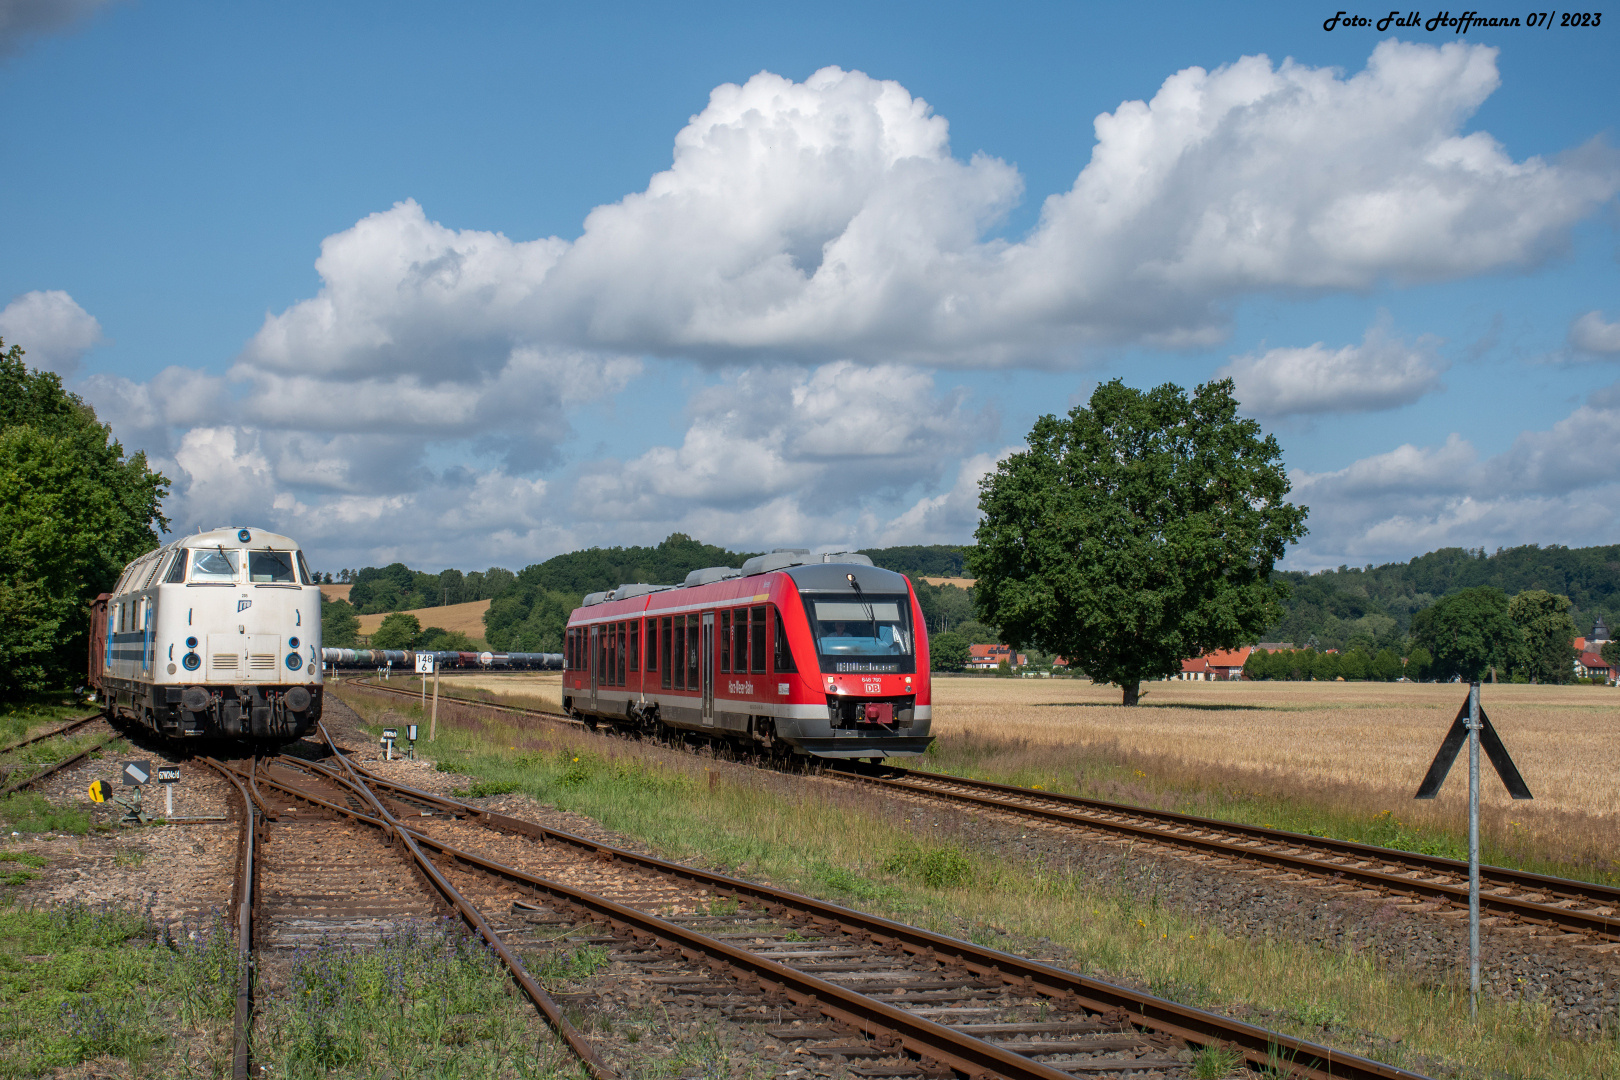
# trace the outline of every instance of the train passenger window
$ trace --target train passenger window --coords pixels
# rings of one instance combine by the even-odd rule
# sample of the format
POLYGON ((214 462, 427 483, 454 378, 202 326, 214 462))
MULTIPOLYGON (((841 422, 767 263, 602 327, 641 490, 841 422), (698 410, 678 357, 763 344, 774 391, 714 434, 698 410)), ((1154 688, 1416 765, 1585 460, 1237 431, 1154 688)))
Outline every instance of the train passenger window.
POLYGON ((164 579, 165 583, 179 583, 184 581, 188 551, 182 548, 175 551, 175 556, 168 572, 164 579))
POLYGON ((733 671, 737 673, 746 673, 748 669, 748 654, 747 609, 740 609, 735 612, 734 626, 733 671))
POLYGON ((686 639, 686 617, 676 617, 674 624, 674 638, 672 646, 675 662, 673 689, 686 689, 686 668, 685 661, 686 639))
POLYGON ((629 639, 628 667, 631 672, 638 672, 640 659, 639 650, 640 620, 634 620, 629 625, 629 639))
POLYGON ((572 660, 573 630, 565 628, 564 650, 563 654, 564 660, 564 671, 572 670, 572 660))
POLYGON ((627 684, 627 655, 626 651, 627 629, 625 622, 619 622, 617 630, 617 665, 616 669, 617 675, 616 685, 623 686, 627 684))
POLYGON ((659 667, 658 660, 658 622, 657 618, 646 619, 646 643, 645 654, 646 670, 650 672, 657 671, 659 667))
POLYGON ((755 606, 749 612, 751 647, 751 671, 755 673, 764 673, 766 669, 766 610, 764 606, 755 606))
POLYGON ((248 556, 249 582, 256 583, 296 584, 292 553, 272 551, 249 551, 248 556))
POLYGON ((300 583, 306 586, 314 584, 319 584, 314 579, 308 568, 306 561, 301 550, 295 552, 300 578, 300 583))
POLYGON ((719 670, 722 674, 730 673, 731 637, 731 611, 721 611, 720 616, 720 647, 719 670))
POLYGON ((606 625, 595 626, 597 643, 596 670, 598 685, 606 685, 608 681, 607 655, 611 638, 606 625))
POLYGON ((687 689, 698 690, 700 686, 699 643, 699 630, 700 616, 695 613, 686 616, 687 628, 687 689))
POLYGON ((672 620, 666 616, 662 621, 662 628, 659 657, 662 669, 661 684, 662 688, 671 688, 672 682, 671 662, 672 620))
POLYGON ((776 673, 796 673, 797 669, 787 638, 783 619, 780 610, 773 605, 771 611, 774 636, 774 669, 776 673))
POLYGON ((193 555, 191 576, 190 580, 194 583, 214 583, 235 584, 237 567, 237 551, 217 548, 212 550, 200 549, 193 555))

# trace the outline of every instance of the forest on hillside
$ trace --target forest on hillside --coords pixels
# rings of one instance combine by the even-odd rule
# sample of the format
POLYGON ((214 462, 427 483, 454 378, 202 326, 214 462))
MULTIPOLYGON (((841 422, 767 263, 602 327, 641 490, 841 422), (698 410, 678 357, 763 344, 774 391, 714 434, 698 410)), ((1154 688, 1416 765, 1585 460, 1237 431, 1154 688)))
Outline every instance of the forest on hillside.
MULTIPOLYGON (((1620 615, 1620 545, 1583 548, 1528 545, 1488 553, 1481 549, 1446 548, 1404 562, 1332 569, 1313 573, 1280 570, 1275 577, 1290 586, 1284 617, 1262 639, 1326 649, 1400 650, 1406 645, 1414 615, 1444 597, 1484 585, 1500 589, 1509 597, 1534 589, 1568 597, 1576 628, 1584 635, 1598 616, 1612 625, 1620 615)), ((739 566, 754 554, 703 543, 678 532, 657 545, 587 549, 563 554, 515 572, 497 567, 465 574, 455 569, 432 575, 400 565, 343 572, 353 582, 351 610, 363 613, 416 609, 480 599, 493 601, 485 618, 487 644, 494 649, 556 652, 568 614, 586 593, 614 588, 622 583, 679 584, 691 570, 716 565, 739 566)), ((863 549, 876 565, 912 576, 930 632, 960 631, 975 639, 995 637, 995 631, 974 621, 972 590, 929 585, 921 577, 961 577, 969 548, 958 544, 863 549)))

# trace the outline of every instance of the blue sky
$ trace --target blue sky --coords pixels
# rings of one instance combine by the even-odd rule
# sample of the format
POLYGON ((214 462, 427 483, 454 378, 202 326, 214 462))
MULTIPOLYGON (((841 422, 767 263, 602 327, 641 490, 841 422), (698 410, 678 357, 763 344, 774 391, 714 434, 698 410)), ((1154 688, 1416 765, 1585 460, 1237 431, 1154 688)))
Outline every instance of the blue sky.
POLYGON ((972 537, 975 481, 1045 412, 1066 410, 1115 375, 1139 386, 1233 376, 1246 410, 1278 437, 1312 528, 1287 565, 1303 568, 1404 559, 1439 546, 1614 543, 1620 506, 1620 356, 1612 28, 1322 29, 1329 8, 1038 5, 601 6, 258 5, 0 1, 0 116, 9 162, 1 177, 0 335, 58 372, 175 481, 168 511, 177 530, 243 520, 295 534, 324 569, 380 562, 515 568, 579 546, 654 542, 675 529, 732 547, 958 542, 972 537))

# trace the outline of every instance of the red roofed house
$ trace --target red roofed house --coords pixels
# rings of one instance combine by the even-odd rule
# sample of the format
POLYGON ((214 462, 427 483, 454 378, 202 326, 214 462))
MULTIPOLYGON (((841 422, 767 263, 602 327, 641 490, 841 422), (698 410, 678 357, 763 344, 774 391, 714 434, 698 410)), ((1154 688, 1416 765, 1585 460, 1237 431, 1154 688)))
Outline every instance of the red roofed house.
POLYGON ((1179 678, 1183 680, 1200 681, 1227 681, 1241 679, 1244 665, 1255 647, 1247 646, 1232 650, 1216 650, 1199 657, 1183 660, 1181 664, 1182 669, 1179 678))
POLYGON ((1022 666, 1027 662, 1025 654, 1013 655, 1010 646, 999 644, 970 644, 970 655, 967 666, 971 670, 985 670, 997 668, 1004 660, 1011 666, 1022 666))
POLYGON ((1574 665, 1576 678, 1603 678, 1611 682, 1615 681, 1616 673, 1612 666, 1602 659, 1600 649, 1612 639, 1602 617, 1597 617, 1590 636, 1574 638, 1572 645, 1577 655, 1574 665))

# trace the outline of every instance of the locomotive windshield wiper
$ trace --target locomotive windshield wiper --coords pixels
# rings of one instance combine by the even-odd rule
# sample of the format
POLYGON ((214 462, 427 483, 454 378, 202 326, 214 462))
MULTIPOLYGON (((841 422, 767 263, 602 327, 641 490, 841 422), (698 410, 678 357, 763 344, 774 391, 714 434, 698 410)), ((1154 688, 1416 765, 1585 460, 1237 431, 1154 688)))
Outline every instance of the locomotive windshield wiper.
POLYGON ((846 577, 851 586, 855 590, 858 600, 866 614, 874 641, 878 641, 878 631, 876 623, 875 610, 871 604, 867 601, 861 588, 853 573, 847 573, 846 577))

